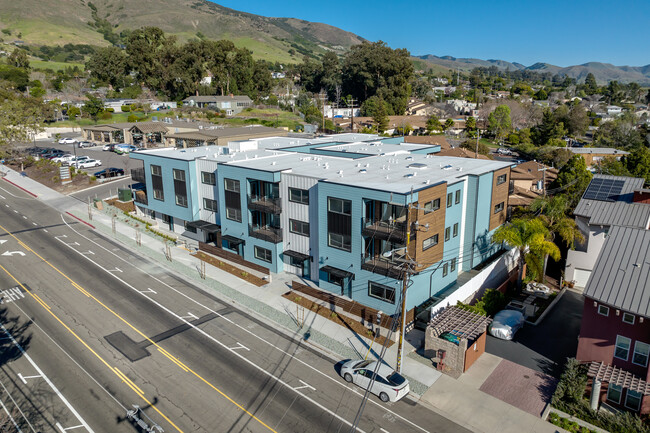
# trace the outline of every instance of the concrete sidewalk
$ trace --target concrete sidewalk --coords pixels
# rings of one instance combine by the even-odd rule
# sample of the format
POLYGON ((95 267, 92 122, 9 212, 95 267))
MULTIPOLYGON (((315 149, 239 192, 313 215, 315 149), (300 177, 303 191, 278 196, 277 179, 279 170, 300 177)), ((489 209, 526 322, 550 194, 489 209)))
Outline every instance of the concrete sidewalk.
MULTIPOLYGON (((68 214, 107 236, 116 239, 128 248, 183 276, 200 288, 228 302, 232 302, 253 315, 262 316, 278 324, 288 336, 303 340, 317 349, 327 353, 336 360, 378 355, 381 350, 369 339, 337 324, 311 311, 304 310, 304 322, 301 327, 296 318, 296 304, 282 297, 296 277, 290 274, 273 274, 271 283, 261 287, 257 287, 213 266, 205 264, 206 278, 200 279, 200 261, 191 255, 194 251, 181 247, 171 247, 171 262, 166 256, 165 240, 138 228, 120 211, 116 213, 114 232, 112 215, 94 208, 89 209, 87 204, 52 190, 0 164, 0 173, 4 173, 4 181, 8 181, 32 195, 27 197, 43 201, 63 214, 68 214), (136 244, 136 233, 141 230, 141 245, 136 244)), ((549 423, 480 391, 479 388, 500 362, 501 358, 485 353, 470 369, 457 380, 442 374, 433 368, 432 364, 415 354, 416 347, 410 344, 407 336, 402 364, 404 375, 410 379, 413 397, 432 410, 474 431, 488 433, 531 432, 537 433, 562 431, 549 423)), ((397 357, 397 343, 386 350, 383 360, 394 367, 397 357)))

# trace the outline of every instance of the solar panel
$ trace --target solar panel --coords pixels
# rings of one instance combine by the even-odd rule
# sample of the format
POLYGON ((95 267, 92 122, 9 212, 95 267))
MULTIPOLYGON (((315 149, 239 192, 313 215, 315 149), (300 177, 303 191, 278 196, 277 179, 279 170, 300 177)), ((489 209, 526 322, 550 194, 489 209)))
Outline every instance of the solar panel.
POLYGON ((626 181, 619 180, 596 178, 591 181, 591 182, 583 196, 584 199, 598 200, 603 201, 616 201, 616 197, 620 194, 626 181))

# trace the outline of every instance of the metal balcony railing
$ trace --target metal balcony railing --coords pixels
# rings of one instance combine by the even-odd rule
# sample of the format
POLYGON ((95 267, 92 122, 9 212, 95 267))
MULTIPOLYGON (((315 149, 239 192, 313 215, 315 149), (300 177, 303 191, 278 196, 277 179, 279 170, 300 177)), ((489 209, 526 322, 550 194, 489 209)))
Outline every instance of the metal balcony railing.
POLYGON ((407 266, 405 262, 387 259, 381 256, 371 257, 365 258, 361 266, 362 269, 378 274, 386 276, 390 278, 399 279, 403 278, 403 273, 407 266))
POLYGON ((282 210, 280 197, 258 196, 254 195, 248 197, 248 206, 250 210, 256 210, 264 212, 276 214, 280 214, 282 210))
POLYGON ((278 243, 282 242, 282 230, 283 229, 269 226, 263 226, 249 225, 249 235, 252 237, 274 243, 278 243))
POLYGON ((144 168, 134 168, 130 170, 133 182, 138 183, 146 183, 146 179, 145 175, 144 168))
POLYGON ((407 229, 405 221, 385 220, 380 220, 369 218, 363 218, 363 227, 362 232, 363 236, 374 236, 386 240, 404 240, 406 237, 406 231, 407 229))

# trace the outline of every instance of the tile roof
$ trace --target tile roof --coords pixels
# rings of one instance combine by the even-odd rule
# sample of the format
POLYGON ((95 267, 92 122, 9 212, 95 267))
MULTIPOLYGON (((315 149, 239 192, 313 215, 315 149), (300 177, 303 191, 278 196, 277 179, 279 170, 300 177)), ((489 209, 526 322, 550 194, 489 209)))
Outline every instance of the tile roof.
POLYGON ((610 230, 585 289, 584 294, 588 297, 613 307, 646 317, 650 317, 650 231, 636 228, 613 226, 610 230))

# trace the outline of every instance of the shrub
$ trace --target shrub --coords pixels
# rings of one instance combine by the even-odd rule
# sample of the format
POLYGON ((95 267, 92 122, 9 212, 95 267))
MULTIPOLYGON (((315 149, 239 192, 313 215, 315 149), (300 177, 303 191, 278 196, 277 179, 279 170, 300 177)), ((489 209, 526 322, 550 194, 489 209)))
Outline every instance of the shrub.
POLYGON ((131 110, 131 106, 129 105, 125 105, 121 106, 121 108, 122 112, 130 112, 131 110))

